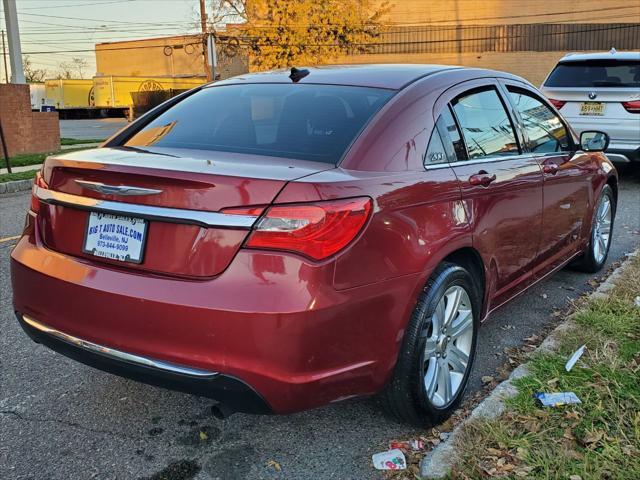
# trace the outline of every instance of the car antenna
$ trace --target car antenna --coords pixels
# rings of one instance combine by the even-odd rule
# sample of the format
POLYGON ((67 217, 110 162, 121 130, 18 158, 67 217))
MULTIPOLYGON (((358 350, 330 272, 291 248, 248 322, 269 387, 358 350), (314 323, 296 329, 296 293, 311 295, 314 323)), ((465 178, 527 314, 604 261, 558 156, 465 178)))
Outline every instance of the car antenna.
POLYGON ((290 72, 289 78, 295 83, 296 83, 300 80, 305 77, 310 73, 308 69, 299 69, 295 67, 292 67, 290 72))

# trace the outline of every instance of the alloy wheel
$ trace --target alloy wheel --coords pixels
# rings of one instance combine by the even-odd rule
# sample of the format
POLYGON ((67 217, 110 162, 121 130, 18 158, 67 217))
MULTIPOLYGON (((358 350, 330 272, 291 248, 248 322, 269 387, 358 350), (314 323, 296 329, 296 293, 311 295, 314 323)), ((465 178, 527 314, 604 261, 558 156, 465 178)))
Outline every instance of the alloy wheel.
POLYGON ((592 234, 592 241, 594 258, 597 263, 602 263, 607 255, 611 231, 612 212, 611 203, 611 198, 607 195, 603 195, 597 209, 592 234))
POLYGON ((430 322, 422 333, 425 338, 425 343, 423 355, 423 381, 426 394, 430 402, 435 406, 441 408, 451 403, 463 385, 465 376, 470 363, 470 358, 473 340, 474 319, 471 301, 468 293, 462 286, 452 286, 447 289, 437 305, 430 322))

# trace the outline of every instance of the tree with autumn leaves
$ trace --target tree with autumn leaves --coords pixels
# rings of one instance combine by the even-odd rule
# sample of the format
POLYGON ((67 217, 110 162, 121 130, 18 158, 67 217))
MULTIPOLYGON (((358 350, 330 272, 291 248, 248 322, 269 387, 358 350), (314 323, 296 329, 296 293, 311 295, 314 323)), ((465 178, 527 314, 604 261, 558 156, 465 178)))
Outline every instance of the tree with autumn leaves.
POLYGON ((234 32, 241 48, 248 52, 252 67, 256 70, 264 70, 297 66, 325 64, 346 53, 365 53, 378 39, 383 27, 380 19, 391 9, 387 2, 367 0, 211 0, 213 14, 209 21, 211 28, 227 25, 230 32, 234 32))

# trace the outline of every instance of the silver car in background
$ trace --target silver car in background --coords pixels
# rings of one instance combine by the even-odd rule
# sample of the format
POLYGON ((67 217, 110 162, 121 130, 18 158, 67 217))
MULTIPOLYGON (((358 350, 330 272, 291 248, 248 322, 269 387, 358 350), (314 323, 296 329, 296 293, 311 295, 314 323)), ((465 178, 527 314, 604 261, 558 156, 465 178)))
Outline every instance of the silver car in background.
POLYGON ((640 166, 640 52, 618 52, 613 49, 605 53, 569 54, 562 58, 543 83, 541 90, 545 95, 571 124, 578 134, 586 130, 597 130, 607 132, 611 140, 605 152, 611 161, 622 163, 636 162, 640 166))

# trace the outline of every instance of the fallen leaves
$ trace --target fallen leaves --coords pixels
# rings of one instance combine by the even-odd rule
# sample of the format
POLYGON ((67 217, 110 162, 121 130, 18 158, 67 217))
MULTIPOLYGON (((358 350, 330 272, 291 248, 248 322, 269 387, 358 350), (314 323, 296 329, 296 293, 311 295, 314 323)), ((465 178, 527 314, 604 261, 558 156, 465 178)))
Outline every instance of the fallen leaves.
POLYGON ((486 385, 491 383, 494 382, 494 377, 492 376, 488 376, 482 376, 481 379, 482 383, 486 385))
POLYGON ((605 432, 601 430, 590 430, 585 433, 579 440, 582 445, 586 446, 590 446, 590 445, 599 443, 603 439, 605 432))
POLYGON ((515 449, 508 449, 505 445, 498 443, 497 448, 493 447, 487 447, 484 454, 479 460, 479 468, 485 476, 496 477, 509 476, 526 477, 534 468, 523 464, 523 460, 526 456, 528 452, 526 449, 519 447, 515 449))

